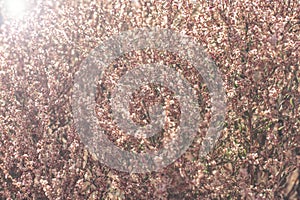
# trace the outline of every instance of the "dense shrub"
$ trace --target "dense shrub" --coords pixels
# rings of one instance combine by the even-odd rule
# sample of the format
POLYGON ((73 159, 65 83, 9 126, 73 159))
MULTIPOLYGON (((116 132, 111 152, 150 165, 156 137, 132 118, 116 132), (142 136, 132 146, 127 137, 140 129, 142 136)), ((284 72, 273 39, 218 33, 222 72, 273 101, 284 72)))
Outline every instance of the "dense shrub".
MULTIPOLYGON (((203 199, 296 199, 299 195, 299 164, 300 100, 300 65, 300 4, 298 0, 277 0, 273 1, 259 0, 227 1, 223 0, 209 1, 200 0, 195 3, 184 1, 136 1, 122 0, 107 2, 93 0, 69 1, 41 1, 24 21, 9 21, 3 12, 3 22, 0 31, 0 199, 203 199), (227 96, 227 113, 223 133, 213 151, 203 159, 198 156, 200 145, 198 136, 187 152, 171 165, 158 172, 142 174, 129 174, 112 170, 98 162, 96 157, 87 151, 76 132, 73 122, 70 101, 72 93, 74 75, 83 59, 87 57, 88 53, 109 35, 136 28, 156 26, 182 32, 195 38, 204 46, 221 71, 227 96)), ((143 52, 151 57, 151 52, 143 52)))

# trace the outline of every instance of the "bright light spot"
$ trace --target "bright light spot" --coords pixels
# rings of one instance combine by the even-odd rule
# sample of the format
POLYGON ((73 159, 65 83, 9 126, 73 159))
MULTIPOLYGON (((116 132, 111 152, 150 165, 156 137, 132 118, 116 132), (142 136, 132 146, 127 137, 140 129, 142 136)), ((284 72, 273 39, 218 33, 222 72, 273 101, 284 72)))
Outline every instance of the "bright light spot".
POLYGON ((7 13, 8 17, 15 18, 22 18, 26 12, 28 8, 28 6, 26 0, 6 0, 5 2, 5 6, 7 13))

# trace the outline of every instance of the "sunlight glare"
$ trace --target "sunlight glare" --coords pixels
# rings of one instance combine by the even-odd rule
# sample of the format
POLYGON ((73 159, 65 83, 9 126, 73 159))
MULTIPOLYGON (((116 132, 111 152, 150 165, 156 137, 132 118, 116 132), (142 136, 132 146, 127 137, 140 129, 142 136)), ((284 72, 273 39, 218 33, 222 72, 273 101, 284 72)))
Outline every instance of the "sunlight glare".
POLYGON ((5 6, 7 10, 7 14, 12 18, 22 18, 28 8, 28 5, 26 4, 26 0, 6 0, 5 5, 5 6))

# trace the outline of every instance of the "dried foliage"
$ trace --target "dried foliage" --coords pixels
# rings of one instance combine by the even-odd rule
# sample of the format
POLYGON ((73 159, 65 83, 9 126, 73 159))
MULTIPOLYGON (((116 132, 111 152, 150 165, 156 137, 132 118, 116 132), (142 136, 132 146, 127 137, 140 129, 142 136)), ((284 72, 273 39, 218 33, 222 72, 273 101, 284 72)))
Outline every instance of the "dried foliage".
MULTIPOLYGON (((60 1, 34 1, 36 5, 24 21, 7 21, 3 12, 3 22, 0 29, 0 199, 297 199, 300 192, 299 187, 300 79, 300 2, 296 0, 242 0, 190 1, 148 1, 136 0, 98 1, 94 0, 60 1), (76 132, 72 119, 72 112, 70 103, 74 75, 83 59, 87 57, 88 53, 109 35, 136 28, 154 26, 172 29, 194 37, 203 45, 221 70, 226 89, 228 110, 221 138, 213 151, 205 159, 198 156, 200 135, 187 152, 171 165, 158 172, 143 174, 131 174, 114 171, 103 165, 85 149, 76 132)), ((130 56, 154 56, 158 52, 152 51, 130 56)), ((202 114, 209 119, 207 109, 203 109, 202 114)), ((208 99, 203 85, 204 102, 208 99)), ((112 138, 119 137, 111 133, 112 138)))

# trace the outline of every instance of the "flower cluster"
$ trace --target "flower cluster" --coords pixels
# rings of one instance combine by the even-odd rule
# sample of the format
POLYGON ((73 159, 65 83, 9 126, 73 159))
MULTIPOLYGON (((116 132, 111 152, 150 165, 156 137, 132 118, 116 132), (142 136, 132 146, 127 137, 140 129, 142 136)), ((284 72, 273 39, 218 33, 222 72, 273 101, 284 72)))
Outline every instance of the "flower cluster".
MULTIPOLYGON (((276 0, 272 1, 260 0, 201 0, 195 1, 173 0, 119 0, 113 1, 91 0, 49 0, 43 1, 31 0, 34 6, 25 18, 16 20, 6 18, 4 10, 0 19, 0 199, 242 199, 297 199, 299 187, 300 79, 300 2, 296 0, 276 0), (107 73, 107 83, 124 70, 121 66, 128 65, 125 69, 139 64, 161 59, 183 73, 198 89, 200 113, 204 120, 198 125, 201 129, 188 151, 172 164, 158 172, 151 172, 143 174, 132 174, 115 171, 100 163, 96 155, 88 152, 77 133, 73 120, 71 101, 74 76, 82 61, 108 36, 136 28, 154 26, 170 29, 193 37, 203 45, 222 73, 227 96, 227 111, 221 136, 215 148, 205 157, 199 157, 201 140, 210 120, 210 97, 205 84, 194 71, 175 55, 153 50, 147 50, 126 55, 130 61, 116 61, 118 71, 107 73)), ((163 134, 149 140, 138 141, 119 134, 110 128, 107 134, 111 140, 124 149, 138 151, 160 147, 163 134)), ((103 113, 109 113, 109 108, 100 100, 108 95, 99 90, 99 109, 104 108, 103 113)), ((141 110, 145 109, 139 102, 141 94, 137 93, 130 109, 137 107, 141 110)), ((176 100, 168 96, 169 108, 179 106, 176 100)), ((151 88, 141 88, 141 92, 154 94, 155 86, 151 88)), ((178 122, 176 111, 168 117, 174 121, 174 127, 178 122)), ((133 119, 140 123, 145 123, 138 120, 139 112, 134 113, 133 119)))

